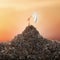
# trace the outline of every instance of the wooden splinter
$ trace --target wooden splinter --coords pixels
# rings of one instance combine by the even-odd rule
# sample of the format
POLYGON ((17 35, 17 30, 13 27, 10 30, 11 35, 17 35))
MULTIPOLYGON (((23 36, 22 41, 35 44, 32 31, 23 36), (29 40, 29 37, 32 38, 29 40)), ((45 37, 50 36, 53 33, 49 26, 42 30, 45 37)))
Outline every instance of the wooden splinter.
POLYGON ((30 23, 31 15, 28 19, 28 26, 30 26, 30 23))
POLYGON ((33 19, 36 24, 38 20, 38 16, 36 12, 34 12, 28 19, 28 26, 30 26, 30 21, 32 17, 33 19))

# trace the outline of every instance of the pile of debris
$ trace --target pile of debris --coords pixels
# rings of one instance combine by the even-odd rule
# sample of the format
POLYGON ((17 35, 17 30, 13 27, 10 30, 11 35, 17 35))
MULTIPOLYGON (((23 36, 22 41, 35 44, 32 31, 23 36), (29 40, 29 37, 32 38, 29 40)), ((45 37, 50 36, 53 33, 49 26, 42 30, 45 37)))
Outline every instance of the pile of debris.
POLYGON ((32 26, 27 26, 26 29, 21 33, 23 34, 19 34, 16 36, 15 37, 11 42, 5 43, 0 43, 0 60, 14 60, 12 59, 19 60, 60 60, 60 43, 59 43, 55 41, 48 40, 42 37, 39 33, 34 26, 30 25, 32 26))

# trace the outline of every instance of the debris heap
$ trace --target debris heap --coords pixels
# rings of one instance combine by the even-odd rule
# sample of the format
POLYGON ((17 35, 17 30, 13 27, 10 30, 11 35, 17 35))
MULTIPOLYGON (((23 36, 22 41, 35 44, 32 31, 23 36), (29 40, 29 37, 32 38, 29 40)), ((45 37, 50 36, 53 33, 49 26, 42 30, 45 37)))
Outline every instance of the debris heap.
POLYGON ((18 35, 14 37, 15 38, 11 40, 13 41, 6 43, 0 43, 0 60, 60 60, 60 43, 56 42, 57 41, 48 40, 42 37, 39 33, 34 26, 30 25, 32 26, 27 26, 26 29, 21 33, 23 34, 18 34, 18 35))

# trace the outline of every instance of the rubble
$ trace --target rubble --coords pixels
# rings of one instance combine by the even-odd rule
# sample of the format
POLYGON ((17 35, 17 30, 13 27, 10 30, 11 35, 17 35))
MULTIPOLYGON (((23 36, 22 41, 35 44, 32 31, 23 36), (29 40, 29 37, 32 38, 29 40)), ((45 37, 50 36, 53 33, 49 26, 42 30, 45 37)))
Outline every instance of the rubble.
POLYGON ((23 32, 21 33, 23 34, 18 34, 18 35, 13 38, 15 39, 12 39, 12 41, 8 43, 0 43, 0 60, 60 60, 60 43, 55 41, 48 40, 42 37, 39 33, 34 26, 30 25, 32 26, 27 26, 23 32))

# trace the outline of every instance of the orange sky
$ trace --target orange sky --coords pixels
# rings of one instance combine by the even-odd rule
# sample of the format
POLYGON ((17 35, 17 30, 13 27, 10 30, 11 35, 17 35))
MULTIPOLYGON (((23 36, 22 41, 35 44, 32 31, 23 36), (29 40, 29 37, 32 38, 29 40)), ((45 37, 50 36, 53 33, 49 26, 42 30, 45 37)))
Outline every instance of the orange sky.
POLYGON ((60 1, 58 0, 47 0, 49 1, 45 0, 41 1, 43 0, 32 0, 34 1, 30 0, 0 0, 0 41, 5 41, 10 40, 17 34, 22 32, 27 25, 27 19, 35 10, 39 15, 38 14, 39 18, 38 20, 39 20, 37 24, 34 24, 33 20, 31 18, 31 24, 32 24, 38 29, 41 34, 42 36, 43 34, 43 37, 51 39, 60 39, 60 1))

